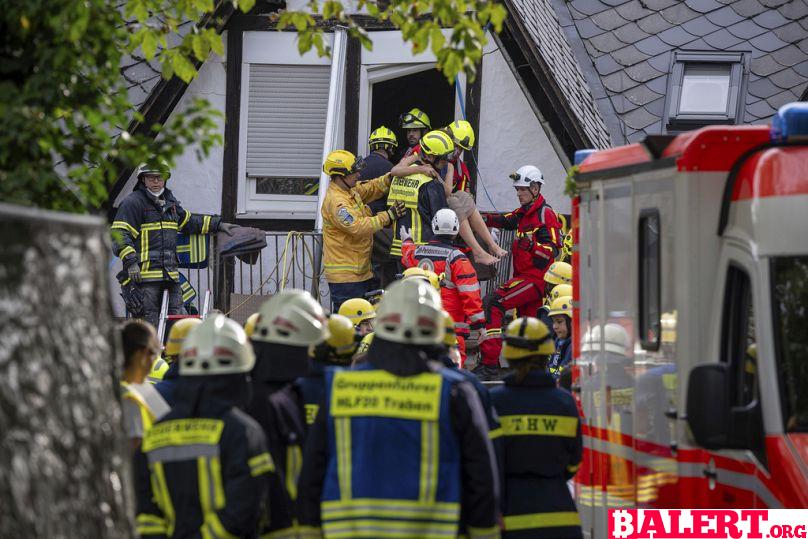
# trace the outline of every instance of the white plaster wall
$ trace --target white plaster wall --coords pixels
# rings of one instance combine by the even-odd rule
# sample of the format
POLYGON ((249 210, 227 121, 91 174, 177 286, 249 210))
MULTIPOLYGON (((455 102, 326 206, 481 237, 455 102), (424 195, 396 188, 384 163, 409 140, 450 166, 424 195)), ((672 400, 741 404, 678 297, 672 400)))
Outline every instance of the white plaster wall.
POLYGON ((563 194, 566 175, 565 169, 500 51, 494 45, 483 60, 480 132, 478 137, 479 157, 479 174, 477 194, 477 205, 480 210, 510 211, 519 206, 508 175, 523 165, 531 164, 540 168, 544 174, 545 184, 542 192, 551 206, 558 212, 569 213, 571 209, 571 201, 563 194))

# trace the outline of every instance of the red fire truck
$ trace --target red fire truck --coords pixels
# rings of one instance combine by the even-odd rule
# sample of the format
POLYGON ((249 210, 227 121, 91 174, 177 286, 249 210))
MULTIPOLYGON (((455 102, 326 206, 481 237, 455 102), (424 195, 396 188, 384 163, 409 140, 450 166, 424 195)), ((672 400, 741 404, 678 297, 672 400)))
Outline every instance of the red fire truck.
POLYGON ((650 136, 643 142, 601 151, 579 151, 574 179, 579 190, 573 204, 574 268, 574 389, 579 392, 584 419, 585 457, 574 483, 585 532, 590 538, 607 536, 606 508, 622 507, 655 508, 701 508, 808 507, 808 102, 783 106, 770 126, 712 126, 675 136, 650 136))

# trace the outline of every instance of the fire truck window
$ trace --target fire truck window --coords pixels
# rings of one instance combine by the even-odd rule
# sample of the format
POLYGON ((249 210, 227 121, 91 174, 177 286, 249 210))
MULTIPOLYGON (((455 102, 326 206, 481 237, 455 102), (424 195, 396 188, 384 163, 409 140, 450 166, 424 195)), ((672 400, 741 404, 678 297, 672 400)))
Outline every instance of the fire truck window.
POLYGON ((730 266, 726 283, 722 327, 722 344, 721 357, 723 361, 729 362, 732 379, 730 390, 731 406, 744 407, 756 400, 758 395, 757 372, 757 350, 755 332, 755 322, 751 282, 746 272, 736 266, 730 266))
POLYGON ((645 210, 640 213, 639 228, 639 275, 639 329, 642 347, 647 350, 658 350, 660 341, 661 329, 660 295, 661 297, 660 276, 660 217, 658 210, 645 210))
POLYGON ((771 262, 773 322, 777 372, 779 377, 781 402, 786 432, 808 432, 808 362, 808 273, 808 256, 773 258, 771 262))

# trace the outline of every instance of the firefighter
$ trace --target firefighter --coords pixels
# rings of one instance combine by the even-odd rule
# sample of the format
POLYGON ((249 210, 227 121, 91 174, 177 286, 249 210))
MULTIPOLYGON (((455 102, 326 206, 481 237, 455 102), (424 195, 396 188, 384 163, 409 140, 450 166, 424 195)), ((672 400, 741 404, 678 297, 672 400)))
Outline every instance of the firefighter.
POLYGON ((360 171, 364 164, 348 151, 337 150, 328 154, 323 167, 324 172, 329 175, 331 180, 323 202, 321 213, 323 220, 324 268, 331 295, 332 311, 336 312, 344 301, 353 297, 360 297, 374 288, 373 276, 370 259, 374 232, 388 225, 404 213, 404 203, 395 203, 385 212, 373 216, 366 203, 383 197, 390 187, 392 174, 409 174, 413 169, 401 166, 392 168, 391 173, 357 185, 360 171))
MULTIPOLYGON (((282 390, 289 384, 308 373, 308 350, 328 337, 327 321, 322 307, 307 291, 289 289, 278 292, 261 306, 252 341, 256 356, 255 366, 252 372, 252 398, 247 411, 261 426, 266 436, 268 446, 286 490, 286 504, 269 508, 280 517, 274 524, 292 523, 293 505, 297 492, 295 480, 298 476, 302 458, 302 444, 305 434, 305 417, 295 402, 290 400, 282 390)), ((294 531, 281 527, 275 530, 261 530, 265 532, 290 533, 294 531)))
POLYGON ((169 414, 147 431, 135 463, 137 494, 137 531, 140 537, 182 538, 189 537, 257 537, 260 511, 269 490, 278 483, 273 461, 266 447, 264 435, 259 424, 238 409, 245 406, 249 393, 249 374, 255 360, 243 329, 235 322, 215 313, 190 332, 183 346, 176 403, 169 414))
POLYGON ((176 321, 171 327, 165 349, 163 353, 163 358, 158 360, 152 370, 155 381, 155 387, 162 397, 170 404, 174 402, 174 395, 179 374, 179 364, 178 362, 183 342, 192 329, 203 322, 198 318, 186 318, 176 321), (165 364, 165 368, 159 365, 160 361, 165 364), (162 369, 162 375, 159 373, 162 369))
POLYGON ((571 320, 572 314, 572 296, 562 296, 552 301, 548 315, 552 318, 553 333, 555 336, 555 350, 550 359, 548 365, 548 370, 557 381, 572 360, 572 348, 571 344, 572 340, 571 320))
POLYGON ((572 285, 572 266, 566 262, 553 262, 547 270, 544 276, 544 281, 553 285, 572 285))
POLYGON ((368 301, 362 298, 353 298, 346 301, 340 306, 338 314, 348 318, 353 324, 358 334, 362 337, 373 332, 373 325, 376 314, 373 305, 368 301))
MULTIPOLYGON (((448 207, 444 188, 440 179, 440 170, 445 168, 448 159, 454 151, 454 144, 449 136, 441 131, 431 131, 422 138, 420 144, 420 160, 431 170, 430 175, 422 173, 411 173, 407 176, 393 178, 388 199, 388 205, 403 204, 406 210, 393 224, 393 238, 390 254, 400 265, 402 239, 399 235, 402 225, 407 229, 416 245, 423 245, 432 238, 431 222, 436 213, 441 209, 448 207)), ((409 170, 418 172, 413 165, 409 170)))
POLYGON ((475 372, 484 379, 498 378, 499 360, 502 344, 502 324, 505 311, 516 308, 519 316, 535 316, 542 303, 545 288, 544 275, 561 248, 560 224, 555 213, 541 194, 541 188, 544 182, 543 175, 537 167, 527 165, 510 175, 521 206, 512 212, 503 215, 490 214, 485 217, 487 225, 495 228, 516 229, 512 250, 513 262, 513 277, 498 288, 487 302, 488 314, 487 337, 481 344, 482 362, 475 372))
POLYGON ((551 290, 549 298, 550 302, 551 302, 563 296, 573 296, 573 289, 571 284, 556 284, 551 290))
POLYGON ((504 356, 513 371, 504 378, 504 385, 491 390, 491 398, 502 426, 504 478, 504 537, 517 539, 526 538, 582 538, 579 516, 567 484, 577 471, 582 455, 582 438, 580 421, 576 404, 570 392, 557 388, 552 376, 547 370, 547 358, 553 351, 553 345, 548 328, 535 317, 523 317, 515 320, 508 325, 505 335, 504 356))
POLYGON ((144 318, 154 326, 158 326, 163 290, 168 290, 168 314, 184 314, 183 301, 178 268, 177 233, 202 234, 214 234, 220 230, 230 235, 235 225, 222 223, 220 217, 192 213, 182 208, 179 202, 165 185, 171 173, 164 169, 142 165, 138 171, 134 191, 123 200, 119 207, 112 225, 115 235, 113 253, 121 259, 124 270, 119 277, 122 287, 122 292, 131 315, 144 318))
POLYGON ((170 407, 152 385, 144 383, 147 374, 160 349, 155 330, 151 325, 141 320, 128 320, 122 328, 122 339, 124 355, 123 373, 121 382, 122 398, 122 413, 125 432, 130 440, 133 452, 139 446, 144 434, 154 422, 168 413, 170 407))
MULTIPOLYGON (((368 181, 386 174, 390 172, 394 166, 392 162, 393 156, 398 144, 397 138, 394 132, 385 126, 381 126, 371 132, 368 141, 370 152, 367 156, 363 158, 364 167, 360 172, 359 178, 360 182, 368 181)), ((386 196, 373 201, 368 204, 374 214, 386 211, 387 207, 386 202, 386 196)), ((377 232, 377 234, 384 232, 384 230, 377 232)))
POLYGON ((436 290, 441 291, 441 277, 434 272, 417 266, 413 266, 405 269, 400 276, 401 280, 412 279, 420 279, 429 283, 436 290))
POLYGON ((407 230, 400 231, 401 238, 406 238, 402 246, 402 264, 408 267, 415 266, 444 275, 440 288, 443 307, 454 318, 462 368, 466 360, 466 348, 465 341, 472 331, 478 343, 484 335, 486 319, 480 294, 480 285, 473 266, 467 256, 453 244, 454 240, 459 230, 459 222, 454 210, 446 208, 438 211, 433 218, 431 225, 434 236, 427 244, 415 247, 407 230))
POLYGON ((414 153, 421 139, 425 133, 431 129, 430 120, 426 113, 417 108, 413 108, 408 112, 400 116, 400 127, 404 130, 407 141, 408 147, 403 157, 408 157, 414 153))
POLYGON ((326 370, 326 398, 309 435, 299 486, 298 518, 309 536, 342 537, 456 537, 461 508, 465 510, 468 537, 498 537, 497 515, 498 489, 494 457, 479 399, 472 386, 456 373, 429 359, 429 354, 444 338, 439 294, 421 280, 411 279, 393 283, 379 305, 375 335, 365 362, 352 370, 326 370))

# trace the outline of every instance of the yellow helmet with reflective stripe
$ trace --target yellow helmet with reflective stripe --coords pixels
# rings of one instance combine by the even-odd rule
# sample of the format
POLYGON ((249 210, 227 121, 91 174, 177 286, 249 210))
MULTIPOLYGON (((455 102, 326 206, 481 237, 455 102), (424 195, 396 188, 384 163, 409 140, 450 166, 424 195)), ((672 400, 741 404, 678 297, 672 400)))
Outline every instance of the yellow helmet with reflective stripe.
POLYGON ((165 349, 165 356, 166 360, 170 361, 179 356, 182 348, 182 344, 190 331, 195 327, 202 323, 202 320, 198 318, 183 318, 174 323, 171 327, 165 349))
POLYGON ((245 332, 248 338, 251 338, 255 330, 256 324, 259 318, 260 314, 258 313, 254 313, 249 316, 244 325, 245 332))
POLYGON ((440 285, 441 277, 432 271, 417 266, 415 267, 407 268, 403 273, 403 279, 409 279, 414 278, 427 280, 436 290, 440 290, 440 285))
POLYGON ((549 283, 556 285, 561 284, 572 284, 572 267, 569 263, 563 262, 553 262, 547 271, 544 276, 544 280, 549 283))
POLYGON ((560 284, 553 287, 550 294, 550 300, 551 302, 563 296, 573 296, 573 290, 572 285, 568 284, 560 284))
POLYGON ((508 325, 504 336, 503 357, 509 361, 516 361, 538 355, 550 355, 555 351, 551 333, 547 326, 537 318, 529 317, 522 317, 515 320, 508 325))
POLYGON ((397 138, 394 132, 385 126, 380 126, 370 134, 368 141, 370 149, 372 150, 379 146, 383 146, 398 147, 397 138))
POLYGON ((456 145, 459 146, 465 150, 469 150, 474 146, 475 140, 474 130, 469 122, 464 120, 457 120, 449 125, 448 128, 456 145))
POLYGON ((435 130, 429 132, 422 137, 419 144, 423 154, 438 158, 446 158, 454 152, 455 147, 454 143, 449 135, 442 131, 435 130))
POLYGON ((357 159, 354 154, 346 150, 336 150, 329 153, 323 165, 323 171, 330 176, 335 175, 341 175, 343 176, 357 172, 363 168, 364 164, 361 159, 357 159))
POLYGON ((364 321, 375 318, 376 314, 373 305, 368 301, 362 298, 354 298, 344 301, 338 310, 338 314, 348 318, 356 326, 357 326, 364 321))
POLYGON ((572 317, 572 310, 573 304, 571 296, 562 296, 552 301, 548 315, 551 316, 564 315, 572 317))
POLYGON ((458 346, 458 342, 455 327, 455 323, 452 317, 445 309, 442 313, 445 330, 445 335, 443 340, 443 344, 450 347, 458 346))
POLYGON ((400 126, 404 129, 431 129, 430 119, 426 113, 417 108, 413 108, 408 112, 400 116, 400 126))

